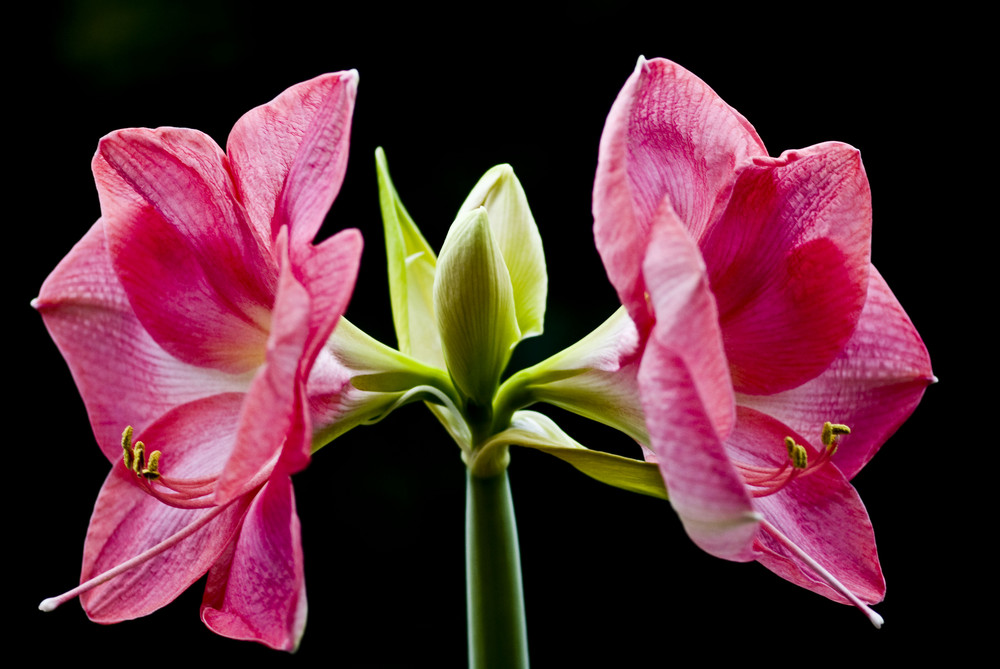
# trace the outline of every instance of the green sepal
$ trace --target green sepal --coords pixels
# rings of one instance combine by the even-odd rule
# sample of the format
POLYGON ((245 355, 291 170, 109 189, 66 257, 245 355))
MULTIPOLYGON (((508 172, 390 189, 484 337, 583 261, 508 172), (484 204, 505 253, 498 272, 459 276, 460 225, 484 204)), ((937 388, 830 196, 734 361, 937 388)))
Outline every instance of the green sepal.
POLYGON ((638 388, 638 332, 623 306, 596 329, 578 342, 535 365, 516 373, 504 382, 497 394, 495 423, 499 424, 517 410, 538 402, 545 402, 610 426, 621 431, 641 443, 649 444, 638 388))
POLYGON ((418 385, 428 385, 436 387, 454 396, 454 391, 447 376, 442 370, 431 367, 376 340, 342 317, 326 347, 342 365, 352 372, 352 385, 362 390, 382 392, 401 392, 418 385), (394 379, 402 383, 393 389, 385 383, 370 381, 363 388, 353 381, 368 377, 381 377, 386 380, 394 379), (383 386, 377 388, 373 384, 383 386))
POLYGON ((669 499, 658 465, 587 448, 567 435, 557 424, 545 415, 531 411, 518 411, 512 418, 511 427, 496 435, 482 446, 481 451, 485 453, 490 449, 510 445, 515 445, 540 450, 565 461, 583 473, 603 483, 629 491, 663 499, 669 499))
POLYGON ((445 368, 440 341, 434 324, 433 311, 433 290, 436 262, 435 254, 402 204, 390 176, 384 152, 380 147, 376 149, 376 164, 380 203, 385 237, 390 294, 393 319, 400 351, 432 367, 445 368))
POLYGON ((508 270, 513 290, 517 320, 522 338, 537 336, 543 332, 547 293, 547 271, 541 238, 522 186, 509 165, 503 163, 488 170, 472 190, 460 209, 459 216, 481 206, 486 209, 492 232, 508 270))
POLYGON ((364 391, 388 393, 405 392, 415 387, 427 384, 427 375, 406 371, 391 371, 378 373, 360 375, 352 377, 351 383, 356 389, 364 391))
POLYGON ((513 291, 509 274, 498 246, 493 237, 485 208, 481 207, 462 215, 453 223, 443 244, 435 276, 433 296, 434 312, 447 368, 458 390, 476 405, 489 411, 502 373, 510 357, 512 349, 521 338, 516 318, 513 291))
POLYGON ((314 452, 337 437, 359 425, 377 422, 404 403, 435 398, 441 396, 454 403, 457 399, 457 394, 446 373, 428 366, 376 341, 342 316, 325 348, 343 369, 350 386, 341 393, 338 416, 329 425, 318 430, 314 436, 312 448, 314 452), (430 389, 431 393, 413 391, 420 388, 430 389))

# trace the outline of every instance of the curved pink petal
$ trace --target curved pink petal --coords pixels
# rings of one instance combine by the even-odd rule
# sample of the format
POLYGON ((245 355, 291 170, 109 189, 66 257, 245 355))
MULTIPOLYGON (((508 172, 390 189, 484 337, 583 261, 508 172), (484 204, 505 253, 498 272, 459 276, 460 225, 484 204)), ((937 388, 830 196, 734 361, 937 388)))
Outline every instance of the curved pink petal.
MULTIPOLYGON (((757 499, 755 505, 762 515, 801 549, 827 570, 847 589, 865 603, 872 604, 882 601, 885 594, 885 583, 879 563, 873 529, 867 512, 857 492, 835 467, 828 467, 809 477, 798 480, 774 496, 757 499)), ((786 580, 846 605, 853 603, 766 532, 761 531, 754 546, 757 561, 786 580)))
POLYGON ((111 265, 106 246, 103 220, 98 220, 47 278, 33 304, 42 316, 48 330, 65 358, 86 406, 98 443, 111 462, 120 462, 122 455, 120 440, 123 429, 131 424, 139 435, 161 416, 175 407, 220 393, 246 391, 250 378, 196 367, 180 361, 165 351, 149 335, 135 315, 111 265))
POLYGON ((302 363, 309 334, 310 298, 304 287, 295 279, 287 257, 287 229, 282 229, 277 240, 279 257, 283 256, 277 296, 271 322, 272 327, 267 344, 266 362, 253 381, 245 398, 233 449, 220 480, 216 499, 219 504, 245 492, 248 482, 253 482, 261 471, 276 464, 276 457, 283 449, 295 462, 297 470, 307 463, 311 438, 304 398, 304 385, 309 373, 302 363))
POLYGON ((639 267, 645 252, 651 222, 664 197, 696 241, 728 199, 735 168, 750 156, 766 155, 765 147, 749 123, 701 80, 672 62, 661 59, 646 61, 641 59, 613 105, 602 134, 593 198, 596 242, 613 285, 642 333, 648 322, 644 312, 644 294, 639 267))
POLYGON ((346 170, 351 122, 358 80, 357 71, 352 70, 320 76, 292 87, 269 103, 251 110, 236 123, 229 137, 227 148, 235 178, 254 226, 275 239, 282 225, 290 226, 292 248, 302 248, 313 240, 340 188, 346 170))
POLYGON ((908 317, 877 270, 871 267, 867 299, 856 329, 839 355, 822 375, 794 389, 768 396, 738 396, 738 403, 767 413, 806 437, 816 437, 825 421, 847 424, 853 432, 842 439, 833 460, 848 479, 852 479, 916 408, 927 386, 935 380, 925 345, 908 317))
POLYGON ((857 149, 843 144, 829 143, 783 154, 779 159, 757 158, 740 169, 726 212, 715 222, 700 243, 718 307, 735 389, 739 392, 765 394, 792 388, 824 371, 853 332, 865 300, 870 260, 871 208, 868 182, 857 149))
POLYGON ((669 209, 669 202, 664 198, 662 212, 657 216, 642 270, 649 293, 648 300, 656 316, 656 323, 652 335, 660 347, 679 357, 688 371, 717 437, 724 440, 735 422, 735 406, 728 364, 723 349, 723 338, 719 326, 717 309, 709 284, 705 266, 697 249, 685 230, 669 209))
POLYGON ((341 316, 345 312, 354 288, 360 264, 363 240, 360 232, 354 228, 340 232, 315 246, 309 245, 298 251, 294 268, 298 278, 309 294, 311 308, 308 327, 309 339, 302 361, 303 368, 308 373, 320 350, 329 338, 341 316))
POLYGON ((367 416, 366 410, 376 406, 381 411, 381 406, 375 399, 376 393, 356 389, 350 382, 355 373, 342 364, 328 348, 322 348, 319 353, 311 370, 306 389, 310 420, 314 434, 319 436, 325 444, 329 439, 331 434, 340 433, 339 428, 345 425, 345 417, 361 414, 367 416))
POLYGON ((245 518, 237 540, 231 543, 228 552, 210 571, 202 606, 201 616, 206 625, 217 633, 231 638, 257 641, 276 649, 291 651, 296 648, 304 630, 307 612, 300 524, 296 513, 294 495, 290 478, 284 474, 274 475, 257 495, 245 518))
POLYGON ((273 300, 275 268, 264 239, 259 238, 247 222, 228 169, 228 161, 216 144, 204 134, 188 129, 162 128, 155 130, 135 129, 118 131, 103 138, 93 164, 112 263, 139 320, 159 344, 176 357, 190 363, 234 373, 245 372, 260 364, 269 327, 269 314, 273 300))
POLYGON ((640 391, 652 448, 664 479, 672 505, 682 521, 688 534, 697 545, 710 554, 730 560, 745 561, 754 559, 752 545, 758 530, 757 519, 743 481, 733 466, 706 413, 690 371, 680 356, 662 346, 654 331, 639 368, 640 391))
POLYGON ((132 473, 120 465, 112 469, 96 502, 85 545, 81 582, 117 566, 168 539, 208 514, 217 513, 206 525, 175 545, 134 568, 80 595, 82 605, 91 619, 103 623, 113 623, 146 615, 169 603, 207 571, 227 546, 238 526, 251 498, 239 499, 227 508, 182 509, 164 505, 141 489, 132 473))
MULTIPOLYGON (((810 443, 820 444, 818 431, 812 441, 771 417, 752 409, 740 407, 736 428, 726 444, 727 451, 737 466, 780 467, 789 461, 784 439, 790 437, 807 449, 809 462, 819 465, 806 471, 776 492, 754 498, 753 505, 760 514, 786 537, 834 576, 839 582, 866 603, 875 603, 883 599, 885 587, 879 564, 873 530, 867 513, 856 491, 833 463, 818 464, 819 452, 810 443)), ((757 560, 785 579, 843 603, 852 603, 766 530, 761 529, 754 547, 757 560)))

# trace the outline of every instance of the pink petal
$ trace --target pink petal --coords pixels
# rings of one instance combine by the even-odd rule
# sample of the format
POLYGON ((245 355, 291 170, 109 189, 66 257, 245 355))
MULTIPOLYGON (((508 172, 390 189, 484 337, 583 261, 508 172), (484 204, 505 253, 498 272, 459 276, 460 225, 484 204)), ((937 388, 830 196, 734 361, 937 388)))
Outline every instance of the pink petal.
POLYGON ((310 298, 304 287, 294 277, 287 256, 287 231, 283 228, 278 239, 278 255, 283 258, 278 290, 267 347, 266 363, 255 377, 245 398, 233 450, 220 481, 216 501, 222 503, 246 491, 248 483, 254 481, 263 470, 276 464, 275 457, 283 448, 295 462, 294 472, 307 464, 311 436, 304 396, 304 385, 309 372, 301 367, 309 332, 310 298))
POLYGON ((298 250, 295 271, 302 284, 308 292, 310 301, 309 340, 302 362, 304 370, 310 369, 320 350, 332 333, 337 322, 345 311, 353 291, 360 263, 363 241, 359 231, 353 229, 342 231, 316 246, 308 245, 298 250))
POLYGON ((852 333, 864 303, 868 277, 871 225, 870 191, 858 151, 848 145, 829 143, 785 153, 778 159, 758 158, 740 170, 726 213, 716 221, 700 243, 718 306, 735 388, 738 392, 768 394, 799 385, 825 370, 852 333))
POLYGON ((660 59, 645 61, 641 59, 613 105, 602 134, 594 193, 595 238, 608 274, 621 299, 643 333, 649 323, 644 313, 644 290, 639 271, 653 217, 665 197, 693 238, 698 239, 715 214, 727 202, 735 168, 750 156, 767 155, 764 146, 750 124, 697 77, 672 62, 660 59))
POLYGON ((272 477, 256 497, 247 514, 238 537, 231 545, 226 555, 211 569, 202 606, 202 618, 206 625, 216 633, 235 639, 258 641, 276 649, 291 651, 296 648, 304 630, 306 619, 306 601, 300 524, 295 508, 294 493, 288 475, 280 474, 272 477))
POLYGON ((235 178, 254 226, 274 239, 282 225, 290 226, 292 249, 301 248, 313 240, 340 188, 346 170, 351 122, 358 80, 357 71, 350 71, 323 75, 291 87, 269 103, 251 110, 238 121, 231 132, 227 146, 235 178))
POLYGON ((848 479, 853 478, 915 409, 928 385, 934 381, 927 350, 912 323, 879 273, 872 266, 867 299, 856 329, 838 357, 822 375, 797 388, 770 396, 738 396, 739 404, 753 407, 776 418, 800 434, 815 438, 825 421, 847 424, 853 432, 842 439, 834 460, 848 479))
POLYGON ((248 224, 231 180, 226 158, 210 138, 194 130, 163 128, 154 131, 142 129, 122 130, 104 137, 93 163, 112 262, 138 319, 163 348, 185 362, 235 373, 246 372, 262 362, 274 292, 273 277, 277 274, 266 244, 248 224))
MULTIPOLYGON (((169 603, 205 573, 226 547, 238 526, 250 498, 237 501, 195 533, 135 568, 87 591, 80 596, 83 607, 92 620, 103 623, 113 623, 146 615, 169 603)), ((215 509, 179 509, 162 504, 140 488, 134 474, 117 465, 108 476, 96 502, 85 545, 81 582, 110 569, 168 539, 215 509)))
POLYGON ((107 251, 103 221, 99 220, 47 278, 33 306, 39 310, 50 333, 65 358, 86 406, 97 441, 111 462, 121 462, 121 434, 126 425, 132 425, 139 435, 162 415, 177 406, 219 393, 245 391, 250 379, 195 367, 179 361, 165 351, 151 338, 135 315, 111 265, 107 251))
POLYGON ((664 198, 662 212, 657 214, 643 268, 643 276, 649 292, 648 299, 655 314, 656 324, 652 335, 660 346, 681 359, 689 373, 716 435, 724 441, 735 420, 735 406, 728 364, 725 355, 715 302, 709 287, 706 269, 699 252, 680 223, 669 209, 669 202, 664 198))
POLYGON ((346 426, 355 426, 361 421, 383 411, 395 398, 384 393, 390 402, 381 401, 377 393, 358 390, 350 382, 354 372, 343 365, 327 347, 320 351, 312 368, 307 384, 307 398, 313 432, 322 443, 326 443, 336 434, 341 434, 346 426))
MULTIPOLYGON (((757 507, 763 516, 863 602, 873 604, 883 600, 885 593, 885 583, 879 563, 873 529, 866 510, 856 491, 836 468, 830 467, 805 479, 789 484, 788 488, 772 496, 757 500, 757 507)), ((754 546, 757 561, 782 578, 841 603, 852 603, 805 564, 766 533, 761 532, 754 546)))
POLYGON ((754 559, 752 546, 758 527, 752 504, 742 479, 732 465, 698 394, 691 371, 680 356, 662 346, 654 331, 640 366, 639 383, 651 443, 673 506, 681 519, 688 534, 699 547, 713 555, 731 560, 746 561, 754 559))
MULTIPOLYGON (((879 564, 872 526, 860 497, 836 466, 830 463, 808 471, 774 494, 754 498, 753 504, 762 516, 864 602, 875 603, 883 599, 885 587, 879 564)), ((787 435, 808 449, 810 463, 820 456, 807 437, 797 434, 775 419, 751 409, 740 407, 736 428, 725 446, 734 461, 753 465, 778 467, 787 461, 788 455, 784 440, 787 435)), ((851 603, 804 563, 765 531, 760 531, 754 546, 757 560, 784 579, 843 603, 851 603)))

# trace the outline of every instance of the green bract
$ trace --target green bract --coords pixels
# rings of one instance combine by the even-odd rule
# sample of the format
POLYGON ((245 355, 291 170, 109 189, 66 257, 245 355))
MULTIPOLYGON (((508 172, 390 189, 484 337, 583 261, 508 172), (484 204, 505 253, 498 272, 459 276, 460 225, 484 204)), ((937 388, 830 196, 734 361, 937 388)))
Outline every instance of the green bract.
POLYGON ((565 434, 550 418, 525 408, 539 402, 552 404, 615 427, 641 442, 647 440, 636 381, 638 332, 623 308, 575 345, 500 382, 514 347, 525 338, 542 334, 547 293, 547 275, 541 239, 522 187, 509 165, 495 166, 483 176, 461 206, 437 258, 404 207, 391 180, 382 149, 376 151, 380 202, 385 232, 392 311, 399 348, 395 350, 374 340, 343 320, 327 346, 350 379, 350 392, 344 393, 345 414, 327 440, 361 423, 377 421, 397 407, 412 401, 425 401, 461 448, 464 460, 473 476, 490 477, 507 467, 509 445, 539 449, 566 461, 595 479, 632 491, 662 497, 667 496, 655 464, 588 449, 565 434))

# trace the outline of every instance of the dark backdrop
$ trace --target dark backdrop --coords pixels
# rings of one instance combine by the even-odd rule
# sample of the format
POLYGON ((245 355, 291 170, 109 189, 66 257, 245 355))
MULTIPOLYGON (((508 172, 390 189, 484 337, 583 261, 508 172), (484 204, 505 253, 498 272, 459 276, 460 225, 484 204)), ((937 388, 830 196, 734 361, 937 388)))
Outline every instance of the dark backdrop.
MULTIPOLYGON (((48 615, 35 610, 38 601, 74 585, 92 503, 108 470, 66 367, 29 303, 50 270, 100 214, 89 166, 98 138, 119 127, 173 125, 203 129, 222 144, 238 116, 295 83, 327 71, 357 67, 361 75, 347 179, 321 234, 358 226, 367 240, 361 273, 348 316, 372 335, 393 344, 373 155, 383 145, 401 198, 436 249, 466 193, 490 165, 510 162, 524 185, 546 247, 550 282, 546 335, 524 345, 514 362, 531 363, 575 341, 618 306, 592 243, 590 198, 599 138, 606 114, 639 55, 670 57, 701 77, 754 124, 772 154, 834 138, 860 147, 872 186, 875 218, 873 258, 927 342, 940 384, 930 388, 922 406, 855 481, 872 517, 889 588, 878 632, 858 612, 791 585, 754 563, 734 564, 712 558, 692 546, 668 504, 602 486, 548 456, 516 450, 510 469, 520 532, 531 652, 536 666, 622 666, 687 664, 693 650, 698 661, 798 657, 814 648, 827 657, 888 656, 907 646, 963 649, 968 637, 961 593, 992 587, 973 566, 989 559, 955 520, 989 514, 972 502, 962 478, 976 462, 962 447, 977 436, 951 427, 967 407, 955 394, 965 369, 949 339, 978 326, 949 288, 970 264, 959 251, 964 235, 962 157, 952 153, 977 123, 956 112, 956 104, 974 104, 975 95, 954 79, 964 53, 934 41, 957 30, 947 22, 905 19, 880 27, 856 11, 793 18, 709 9, 686 16, 665 8, 598 1, 449 12, 431 6, 399 12, 388 6, 313 9, 290 1, 252 9, 245 2, 63 2, 23 22, 33 46, 19 53, 7 109, 14 114, 6 159, 18 174, 6 193, 15 204, 7 307, 16 324, 9 378, 17 382, 4 412, 16 430, 9 517, 14 522, 3 551, 14 586, 7 611, 17 621, 11 641, 37 656, 122 657, 146 663, 199 657, 339 666, 463 666, 465 659, 463 548, 464 473, 458 450, 422 406, 408 406, 378 426, 358 429, 322 450, 294 480, 303 529, 310 616, 302 647, 295 657, 214 636, 198 620, 201 582, 152 617, 105 628, 89 622, 75 601, 48 615)), ((619 434, 567 417, 565 429, 590 446, 638 456, 638 449, 619 434)))

